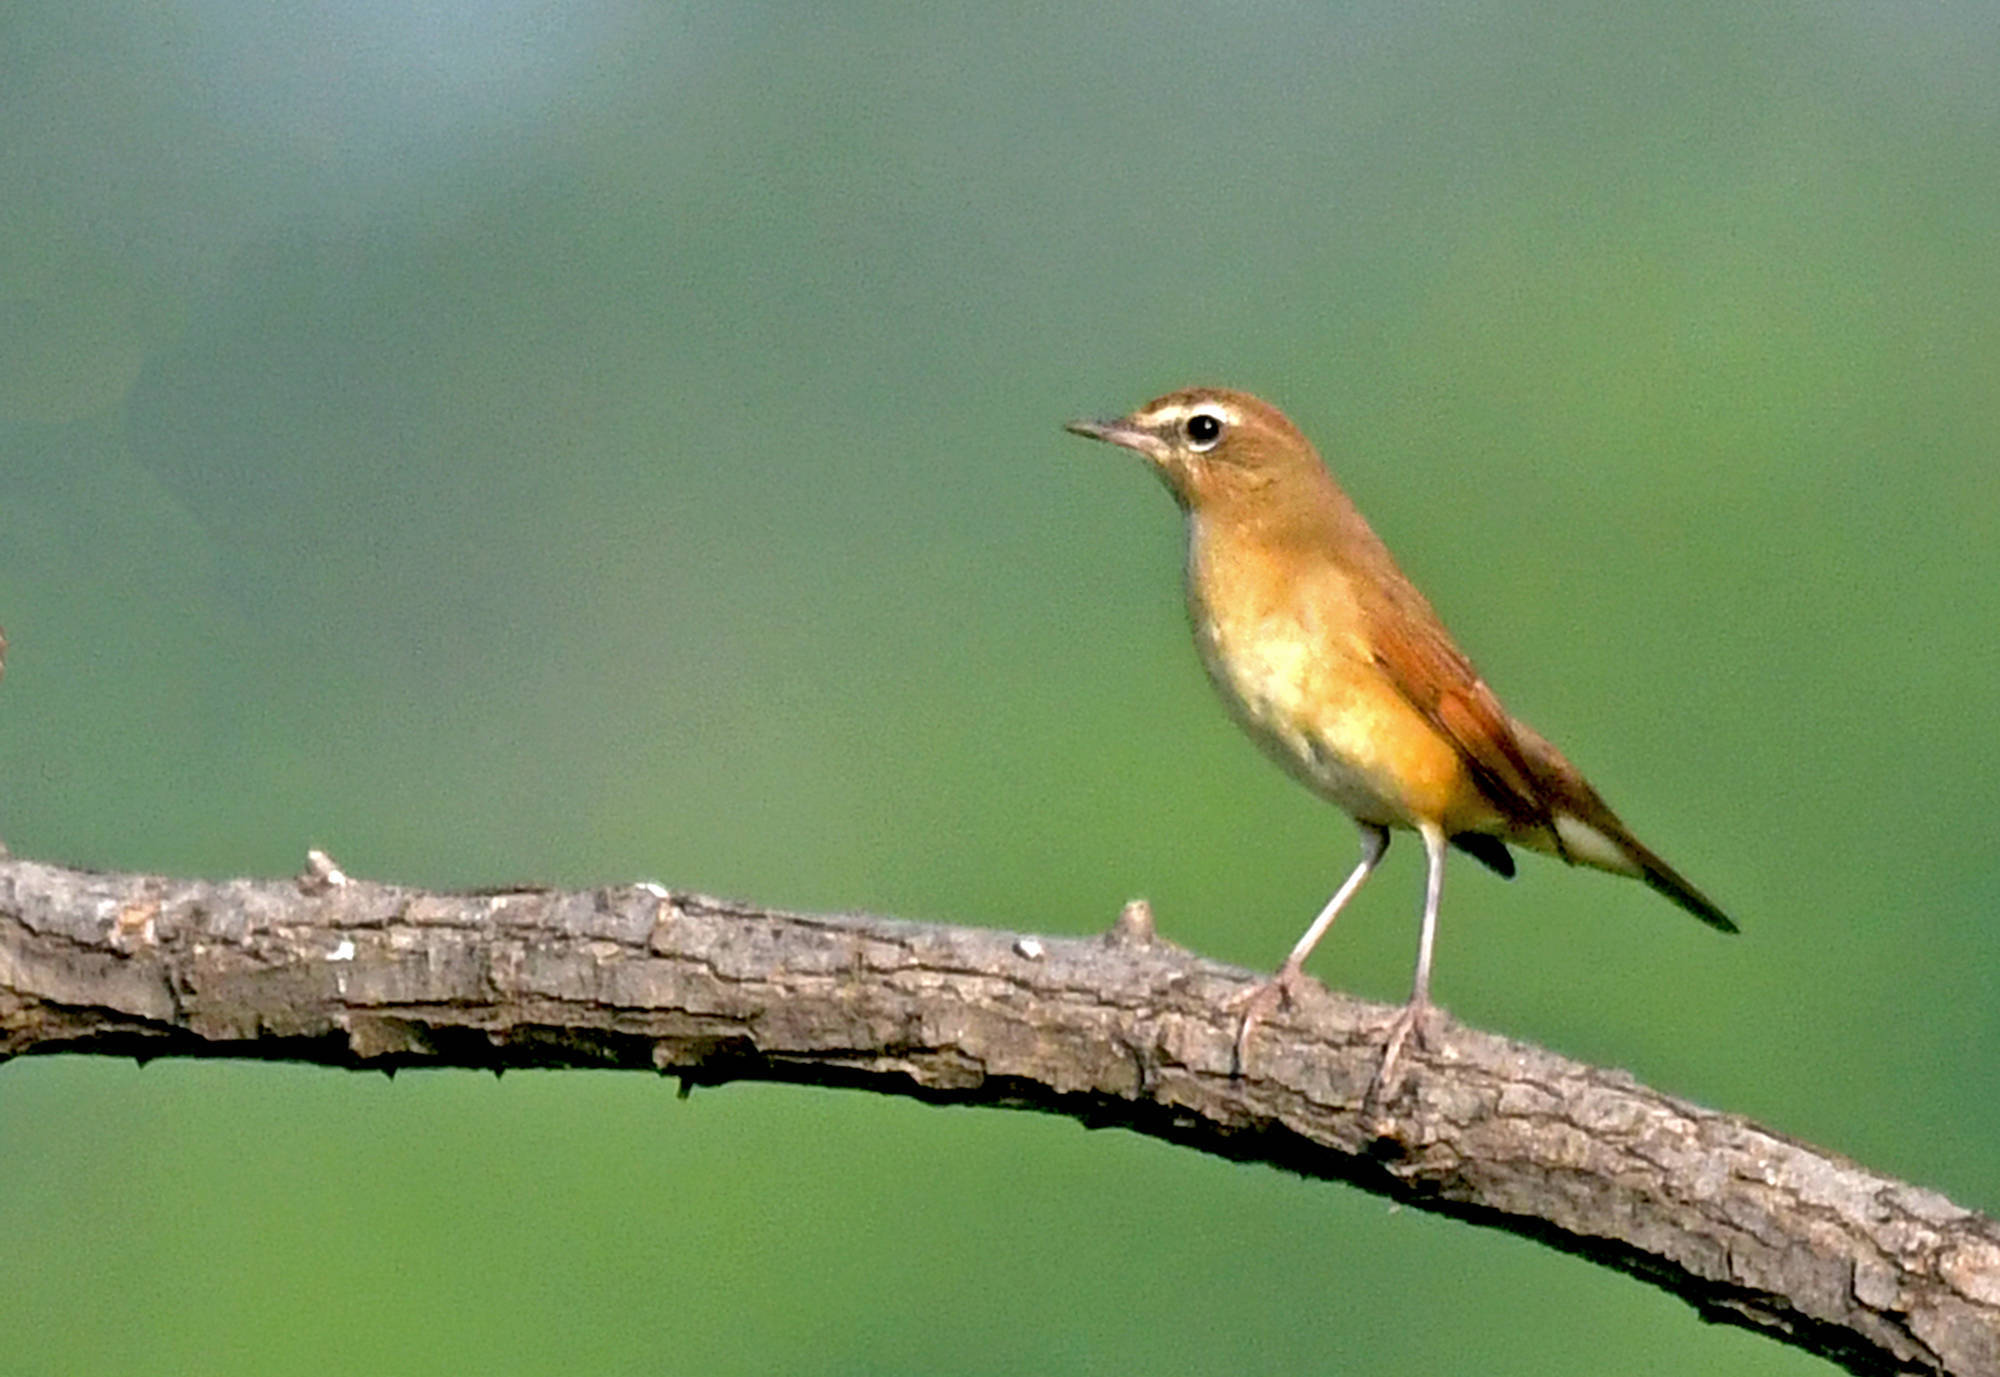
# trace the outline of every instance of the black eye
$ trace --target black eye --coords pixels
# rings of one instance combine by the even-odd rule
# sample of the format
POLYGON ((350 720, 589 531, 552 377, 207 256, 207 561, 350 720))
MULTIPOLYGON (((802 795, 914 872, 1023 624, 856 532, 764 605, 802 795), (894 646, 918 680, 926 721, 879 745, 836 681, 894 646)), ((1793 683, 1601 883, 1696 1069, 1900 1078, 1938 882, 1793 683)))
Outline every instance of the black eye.
POLYGON ((1196 412, 1188 417, 1183 428, 1191 447, 1197 451, 1209 449, 1219 440, 1223 428, 1222 421, 1214 414, 1207 412, 1196 412))

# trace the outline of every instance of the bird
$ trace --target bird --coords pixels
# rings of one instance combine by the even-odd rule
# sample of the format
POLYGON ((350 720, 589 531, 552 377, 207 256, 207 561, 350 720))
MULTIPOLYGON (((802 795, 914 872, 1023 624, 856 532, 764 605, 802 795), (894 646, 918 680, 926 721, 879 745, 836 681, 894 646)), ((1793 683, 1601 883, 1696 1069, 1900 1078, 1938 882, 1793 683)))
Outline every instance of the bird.
POLYGON ((1510 715, 1326 467, 1312 443, 1278 408, 1243 391, 1198 387, 1168 393, 1115 420, 1077 420, 1066 430, 1138 453, 1161 479, 1185 516, 1184 596, 1196 646, 1208 677, 1239 725, 1293 778, 1346 813, 1360 831, 1360 859, 1272 975, 1242 996, 1232 1071, 1242 1075, 1257 1022, 1299 992, 1308 956, 1384 857, 1393 829, 1416 831, 1425 849, 1427 873, 1411 995, 1388 1024, 1370 1096, 1395 1091, 1400 1058, 1410 1038, 1427 1045, 1436 1031, 1430 985, 1446 852, 1453 846, 1507 879, 1513 877, 1515 847, 1642 881, 1716 930, 1739 931, 1729 916, 1633 834, 1564 755, 1542 735, 1510 715))

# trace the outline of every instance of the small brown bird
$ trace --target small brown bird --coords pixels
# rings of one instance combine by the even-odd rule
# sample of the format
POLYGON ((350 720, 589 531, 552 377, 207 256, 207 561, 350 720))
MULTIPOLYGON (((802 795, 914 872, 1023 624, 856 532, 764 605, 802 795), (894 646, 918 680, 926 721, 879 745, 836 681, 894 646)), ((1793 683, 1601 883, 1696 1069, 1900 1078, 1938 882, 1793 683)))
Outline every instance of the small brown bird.
POLYGON ((1530 727, 1511 718, 1327 470, 1311 444, 1279 410, 1250 395, 1220 389, 1189 389, 1155 399, 1118 421, 1072 421, 1067 430, 1134 450, 1152 465, 1187 516, 1186 602, 1203 665, 1237 721, 1288 773, 1347 813, 1361 830, 1361 859, 1275 972, 1246 1001, 1235 1047, 1240 1072, 1254 1023, 1297 988, 1307 956, 1387 851, 1392 826, 1417 830, 1427 850, 1428 874, 1412 995, 1389 1029, 1375 1086, 1393 1090, 1397 1059, 1412 1032, 1423 1040, 1431 1012, 1429 984, 1446 847, 1453 844, 1506 878, 1515 872, 1509 844, 1639 879, 1716 929, 1737 931, 1726 914, 1635 838, 1563 754, 1530 727))

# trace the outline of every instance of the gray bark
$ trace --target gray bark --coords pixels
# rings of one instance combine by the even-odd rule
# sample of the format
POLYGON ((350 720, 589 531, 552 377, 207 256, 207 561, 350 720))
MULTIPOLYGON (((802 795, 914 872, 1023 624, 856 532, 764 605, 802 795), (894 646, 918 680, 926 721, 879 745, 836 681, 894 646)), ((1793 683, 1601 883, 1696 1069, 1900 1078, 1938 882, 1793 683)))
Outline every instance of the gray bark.
POLYGON ((0 1058, 45 1052, 284 1059, 347 1068, 635 1067, 679 1077, 684 1087, 748 1079, 853 1087, 932 1101, 1035 1109, 1158 1136, 1199 1150, 1341 1180, 1412 1206, 1511 1231, 1625 1271, 1684 1298, 1706 1319, 1753 1328, 1862 1372, 2000 1373, 2000 1224, 1942 1198, 1760 1127, 1653 1091, 1626 1076, 1448 1022, 1431 1046, 1407 1048, 1408 1070, 1387 1102, 1367 1103, 1385 1009, 1315 989, 1259 1026, 1243 1076, 1231 1076, 1233 1018, 1224 1006, 1255 977, 1159 942, 1141 905, 1100 938, 1036 937, 851 915, 807 916, 646 887, 444 894, 348 880, 322 861, 298 879, 215 883, 0 860, 0 1058))

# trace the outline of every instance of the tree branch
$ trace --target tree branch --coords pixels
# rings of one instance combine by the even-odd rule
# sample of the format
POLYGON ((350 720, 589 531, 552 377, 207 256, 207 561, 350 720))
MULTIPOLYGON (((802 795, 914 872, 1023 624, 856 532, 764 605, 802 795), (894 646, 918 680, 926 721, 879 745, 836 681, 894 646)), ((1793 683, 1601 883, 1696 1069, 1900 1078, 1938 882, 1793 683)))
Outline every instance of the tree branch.
POLYGON ((634 1067, 679 1076, 684 1087, 750 1079, 853 1087, 932 1101, 1036 1109, 1356 1185, 1407 1204, 1523 1235, 1636 1275, 1690 1302, 1706 1319, 1751 1327, 1862 1372, 2000 1373, 2000 1224, 1733 1116, 1674 1100, 1613 1072, 1450 1023, 1433 1049, 1416 1048, 1392 1103, 1366 1106, 1383 1009, 1332 993, 1311 993, 1259 1026, 1246 1079, 1230 1077, 1233 1020, 1223 1007, 1251 977, 1157 940, 1141 904, 1101 939, 1046 938, 850 915, 812 917, 643 887, 451 894, 350 881, 319 855, 298 880, 212 883, 0 861, 0 1058, 45 1052, 284 1059, 348 1068, 634 1067))

